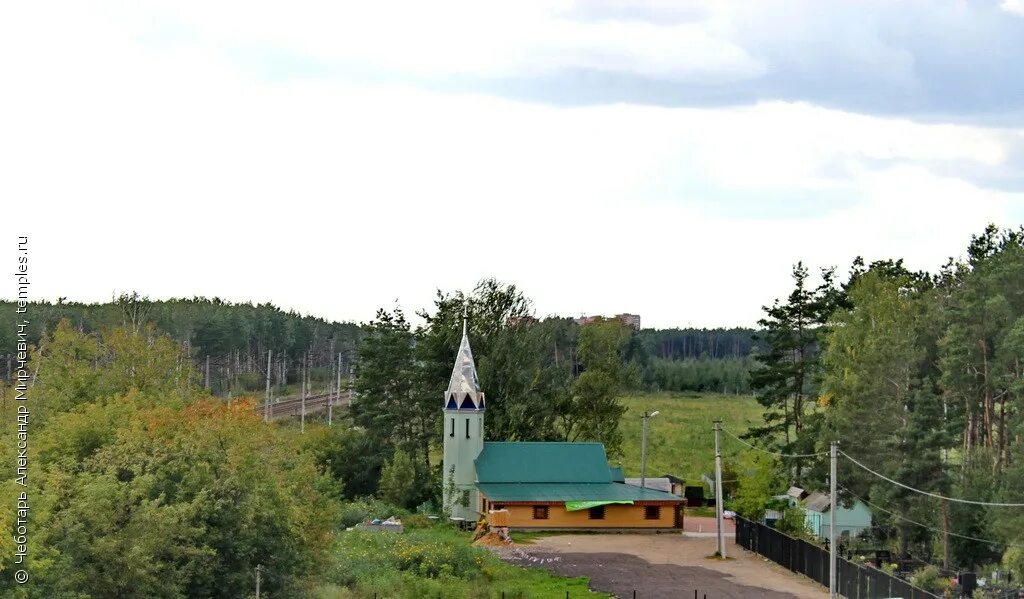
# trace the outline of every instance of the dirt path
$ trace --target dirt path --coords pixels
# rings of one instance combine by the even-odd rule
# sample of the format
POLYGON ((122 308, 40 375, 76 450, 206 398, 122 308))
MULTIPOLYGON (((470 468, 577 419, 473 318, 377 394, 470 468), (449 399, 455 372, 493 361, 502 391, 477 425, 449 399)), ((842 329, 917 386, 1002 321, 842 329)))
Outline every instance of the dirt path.
POLYGON ((686 538, 676 534, 636 534, 574 535, 568 534, 541 538, 522 548, 545 563, 539 566, 562 575, 590 577, 592 588, 630 599, 635 588, 638 599, 692 597, 695 590, 699 599, 744 599, 751 598, 786 599, 822 599, 828 595, 824 588, 738 547, 729 542, 727 553, 731 559, 724 561, 706 558, 715 551, 715 538, 686 538), (552 556, 559 559, 547 562, 552 556))

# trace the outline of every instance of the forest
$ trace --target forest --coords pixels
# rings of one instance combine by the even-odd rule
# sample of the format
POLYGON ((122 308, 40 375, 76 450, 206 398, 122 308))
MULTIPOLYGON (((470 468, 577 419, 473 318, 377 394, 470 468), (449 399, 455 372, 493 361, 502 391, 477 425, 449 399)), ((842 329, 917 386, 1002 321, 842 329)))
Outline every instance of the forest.
MULTIPOLYGON (((329 385, 340 354, 342 372, 348 377, 354 370, 358 344, 368 329, 365 324, 332 321, 280 309, 272 304, 233 303, 219 298, 152 300, 133 291, 103 303, 79 303, 60 298, 55 302, 38 301, 29 304, 33 316, 28 331, 29 342, 38 345, 47 331, 52 331, 58 322, 65 320, 82 333, 100 332, 106 328, 152 323, 157 329, 181 344, 204 380, 204 385, 220 397, 255 392, 264 388, 269 350, 271 357, 271 381, 275 390, 301 381, 304 360, 308 360, 311 378, 318 384, 329 385)), ((749 372, 755 364, 750 355, 759 351, 754 330, 742 328, 722 329, 673 328, 639 330, 633 356, 641 374, 629 383, 638 390, 694 392, 750 393, 749 372)), ((575 338, 577 325, 572 319, 551 316, 541 319, 543 326, 561 328, 566 339, 575 338)), ((0 340, 0 372, 9 377, 14 353, 14 338, 0 340)), ((13 330, 16 316, 13 302, 0 301, 0 322, 13 330)), ((569 348, 566 358, 575 357, 569 348)))
MULTIPOLYGON (((356 323, 336 322, 281 309, 271 304, 234 303, 218 298, 195 297, 190 299, 151 300, 134 291, 104 303, 76 303, 61 298, 54 302, 32 302, 29 307, 32 315, 28 337, 32 344, 39 345, 61 320, 65 320, 80 333, 91 334, 118 327, 136 329, 147 323, 178 343, 193 360, 205 386, 217 395, 238 394, 263 389, 267 368, 268 350, 271 355, 271 375, 274 386, 290 385, 301 379, 303 360, 308 360, 313 377, 327 382, 340 354, 344 373, 351 370, 356 348, 364 331, 356 323)), ((9 375, 14 337, 0 340, 0 370, 9 375)), ((13 330, 17 315, 12 302, 0 302, 0 323, 13 330)))
POLYGON ((874 508, 875 526, 865 546, 890 545, 896 554, 941 567, 947 574, 955 569, 998 568, 1024 575, 1024 508, 1024 337, 1024 228, 1004 231, 992 226, 972 238, 962 260, 950 260, 933 273, 909 270, 900 260, 854 261, 845 279, 829 267, 814 278, 802 263, 793 267, 793 292, 767 307, 760 323, 765 347, 750 380, 765 411, 765 423, 745 435, 749 442, 780 457, 748 462, 737 493, 748 516, 764 512, 766 488, 826 488, 829 443, 841 444, 838 477, 842 502, 863 501, 874 508))

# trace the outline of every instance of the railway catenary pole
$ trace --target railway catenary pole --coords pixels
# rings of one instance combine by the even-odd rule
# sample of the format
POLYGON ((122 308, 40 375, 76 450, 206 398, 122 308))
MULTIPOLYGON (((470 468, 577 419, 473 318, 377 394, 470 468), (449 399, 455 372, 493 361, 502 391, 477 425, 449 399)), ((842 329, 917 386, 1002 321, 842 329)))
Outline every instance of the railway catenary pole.
POLYGON ((271 380, 272 358, 272 350, 268 349, 266 380, 266 387, 264 409, 264 421, 269 423, 270 417, 270 398, 271 380))
POLYGON ((715 489, 716 521, 718 553, 721 558, 726 558, 726 551, 724 539, 723 518, 723 500, 724 500, 722 488, 722 464, 720 448, 720 441, 721 421, 714 421, 715 443, 715 489))
POLYGON ((829 520, 830 524, 829 533, 829 587, 830 599, 838 598, 837 589, 837 555, 838 551, 836 530, 837 522, 836 516, 837 508, 837 465, 838 443, 833 441, 830 447, 830 497, 829 520))
POLYGON ((306 399, 308 376, 308 354, 304 354, 303 359, 303 365, 302 369, 303 375, 302 381, 301 402, 300 429, 300 433, 304 433, 305 425, 306 399))
MULTIPOLYGON (((335 400, 340 403, 340 393, 342 374, 342 353, 338 352, 338 357, 336 377, 336 393, 335 400)), ((332 413, 333 403, 328 407, 328 421, 329 427, 333 425, 332 413)))

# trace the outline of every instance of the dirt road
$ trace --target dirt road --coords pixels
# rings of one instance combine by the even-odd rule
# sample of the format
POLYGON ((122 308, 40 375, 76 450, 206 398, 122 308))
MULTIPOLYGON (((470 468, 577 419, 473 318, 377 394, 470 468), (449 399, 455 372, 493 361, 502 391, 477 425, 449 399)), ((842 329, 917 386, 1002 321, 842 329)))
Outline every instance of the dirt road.
POLYGON ((764 598, 773 599, 823 599, 829 594, 824 588, 738 547, 730 541, 726 551, 730 559, 725 561, 707 558, 715 551, 715 538, 685 538, 678 534, 606 534, 576 535, 569 534, 539 538, 531 545, 524 546, 528 553, 543 560, 542 567, 562 575, 590 577, 593 589, 613 593, 620 597, 631 598, 635 589, 637 599, 670 598, 688 599, 696 590, 698 599, 730 599, 764 598), (555 561, 545 561, 556 556, 555 561))
MULTIPOLYGON (((688 532, 713 533, 717 531, 716 518, 712 517, 686 516, 684 520, 684 530, 688 532)), ((723 531, 727 534, 735 534, 735 521, 731 519, 723 519, 723 531)))

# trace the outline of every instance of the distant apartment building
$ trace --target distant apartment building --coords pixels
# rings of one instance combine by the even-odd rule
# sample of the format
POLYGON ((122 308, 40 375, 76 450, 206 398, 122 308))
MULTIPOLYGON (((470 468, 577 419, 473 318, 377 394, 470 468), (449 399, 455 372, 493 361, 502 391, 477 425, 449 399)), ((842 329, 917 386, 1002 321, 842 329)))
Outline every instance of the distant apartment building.
POLYGON ((623 323, 633 328, 638 331, 641 329, 641 317, 637 314, 624 313, 620 314, 616 314, 616 318, 620 319, 623 323))
MULTIPOLYGON (((614 315, 614 318, 618 319, 625 324, 639 331, 641 328, 641 315, 626 313, 614 315)), ((577 324, 583 325, 592 323, 598 319, 605 317, 594 315, 592 316, 584 316, 574 319, 577 324)))

